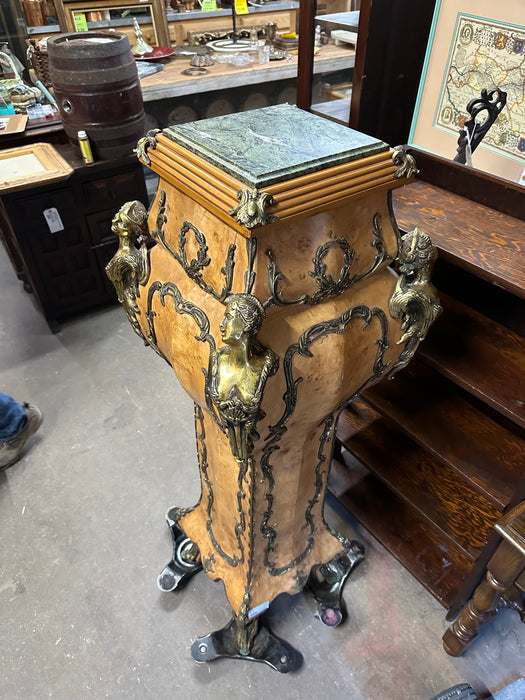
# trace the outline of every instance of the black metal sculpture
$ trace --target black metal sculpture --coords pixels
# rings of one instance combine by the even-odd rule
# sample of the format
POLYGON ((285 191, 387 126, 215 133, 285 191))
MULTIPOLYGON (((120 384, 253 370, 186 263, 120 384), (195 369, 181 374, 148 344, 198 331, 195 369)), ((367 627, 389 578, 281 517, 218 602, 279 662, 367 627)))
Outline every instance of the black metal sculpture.
POLYGON ((456 155, 453 161, 464 164, 471 165, 471 156, 487 133, 506 104, 508 94, 496 88, 488 92, 485 88, 481 92, 481 97, 472 99, 467 106, 467 112, 471 115, 460 130, 456 155), (487 111, 487 115, 484 121, 478 122, 475 118, 483 111, 487 111))

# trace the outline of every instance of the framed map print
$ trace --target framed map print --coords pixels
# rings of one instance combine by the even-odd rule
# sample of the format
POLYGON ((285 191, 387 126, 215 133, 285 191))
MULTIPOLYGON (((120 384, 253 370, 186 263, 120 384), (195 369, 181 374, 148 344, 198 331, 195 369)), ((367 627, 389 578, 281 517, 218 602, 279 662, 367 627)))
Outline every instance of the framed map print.
MULTIPOLYGON (((506 104, 472 156, 472 167, 514 182, 525 182, 525 0, 504 0, 498 3, 493 0, 437 0, 409 140, 409 144, 452 160, 455 156, 460 129, 470 116, 466 109, 470 100, 481 97, 481 91, 499 89, 507 94, 506 104)), ((484 112, 477 117, 480 122, 488 115, 484 112)))

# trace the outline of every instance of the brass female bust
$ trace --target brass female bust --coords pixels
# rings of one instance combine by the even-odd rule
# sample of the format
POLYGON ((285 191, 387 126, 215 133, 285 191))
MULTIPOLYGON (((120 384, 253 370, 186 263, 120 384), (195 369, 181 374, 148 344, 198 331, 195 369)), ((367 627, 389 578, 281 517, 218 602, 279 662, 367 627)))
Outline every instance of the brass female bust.
POLYGON ((256 297, 249 294, 234 294, 227 300, 224 316, 220 325, 221 338, 226 345, 213 353, 211 360, 211 373, 209 385, 209 397, 218 414, 218 421, 223 429, 227 431, 233 455, 237 460, 244 460, 248 458, 256 438, 256 423, 263 416, 260 406, 267 379, 277 371, 278 359, 275 353, 259 344, 256 337, 265 317, 264 309, 256 297))

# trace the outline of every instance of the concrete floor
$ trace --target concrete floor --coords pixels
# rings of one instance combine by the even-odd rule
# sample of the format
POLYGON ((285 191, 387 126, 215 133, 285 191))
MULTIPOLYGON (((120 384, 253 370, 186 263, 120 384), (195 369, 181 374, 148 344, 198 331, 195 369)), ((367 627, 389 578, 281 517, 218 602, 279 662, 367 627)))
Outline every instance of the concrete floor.
POLYGON ((0 388, 21 400, 30 400, 42 408, 46 419, 22 461, 0 475, 0 616, 2 632, 0 650, 0 698, 5 699, 182 698, 347 698, 351 700, 428 700, 436 693, 462 681, 469 681, 483 698, 525 674, 525 629, 516 614, 505 610, 484 631, 462 658, 452 659, 443 652, 440 639, 446 627, 444 609, 350 516, 327 507, 327 519, 347 535, 362 540, 368 555, 349 578, 344 594, 349 614, 346 624, 332 630, 316 620, 310 599, 301 595, 278 602, 271 614, 272 629, 302 652, 305 664, 297 673, 282 675, 261 664, 226 660, 200 665, 191 659, 191 641, 225 625, 231 616, 222 586, 199 573, 180 594, 159 592, 155 578, 171 557, 171 539, 163 516, 171 505, 192 505, 199 497, 191 402, 179 386, 171 369, 136 337, 119 307, 108 308, 68 321, 59 334, 53 335, 14 275, 4 251, 0 245, 0 388))

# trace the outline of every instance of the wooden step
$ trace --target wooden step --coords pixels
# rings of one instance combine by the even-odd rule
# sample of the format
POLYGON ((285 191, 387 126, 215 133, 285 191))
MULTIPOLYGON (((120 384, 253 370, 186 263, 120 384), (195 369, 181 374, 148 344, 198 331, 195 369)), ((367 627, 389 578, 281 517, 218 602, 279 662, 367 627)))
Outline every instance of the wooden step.
POLYGON ((418 355, 440 373, 472 394, 512 421, 525 428, 525 339, 517 334, 458 301, 440 292, 439 294, 444 310, 419 348, 418 355))
POLYGON ((493 525, 503 513, 483 496, 479 494, 450 467, 440 462, 398 430, 385 418, 362 402, 358 400, 342 413, 337 427, 337 440, 361 463, 402 499, 433 523, 437 546, 450 537, 472 561, 476 559, 487 540, 493 525))
POLYGON ((385 381, 363 393, 363 398, 379 412, 389 418, 415 441, 466 479, 477 492, 482 494, 498 508, 503 509, 525 477, 525 441, 481 410, 475 403, 468 400, 468 395, 419 361, 414 360, 391 381, 385 381))
POLYGON ((521 298, 525 298, 525 222, 420 180, 412 183, 393 192, 394 211, 399 226, 403 233, 417 226, 429 235, 443 258, 483 278, 499 285, 521 298))
POLYGON ((438 601, 448 608, 472 566, 472 562, 455 544, 450 538, 444 537, 439 545, 432 525, 427 519, 388 489, 370 473, 357 481, 353 479, 348 467, 333 459, 329 480, 329 490, 349 512, 351 512, 380 543, 387 548, 438 601))

